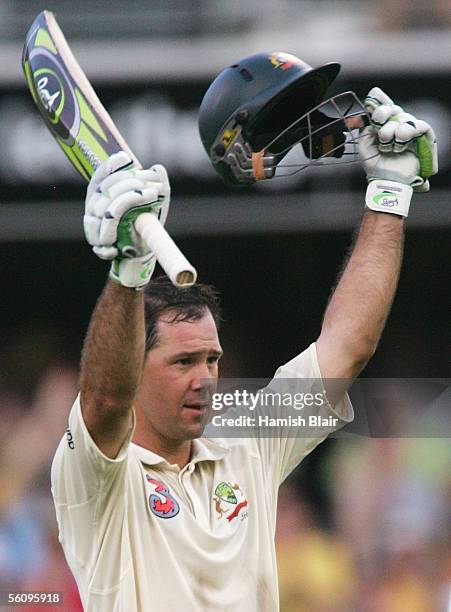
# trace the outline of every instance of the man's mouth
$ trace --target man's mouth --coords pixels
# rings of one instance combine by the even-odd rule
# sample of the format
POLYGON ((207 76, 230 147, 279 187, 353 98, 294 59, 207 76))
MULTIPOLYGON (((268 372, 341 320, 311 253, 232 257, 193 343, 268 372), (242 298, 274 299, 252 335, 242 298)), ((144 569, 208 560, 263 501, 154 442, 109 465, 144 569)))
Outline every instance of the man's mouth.
POLYGON ((182 406, 185 408, 202 411, 204 411, 207 409, 208 405, 207 403, 202 403, 198 402, 200 403, 186 403, 182 406))
POLYGON ((208 403, 203 403, 198 402, 196 403, 187 403, 182 406, 186 414, 190 414, 193 418, 204 418, 208 413, 208 403))

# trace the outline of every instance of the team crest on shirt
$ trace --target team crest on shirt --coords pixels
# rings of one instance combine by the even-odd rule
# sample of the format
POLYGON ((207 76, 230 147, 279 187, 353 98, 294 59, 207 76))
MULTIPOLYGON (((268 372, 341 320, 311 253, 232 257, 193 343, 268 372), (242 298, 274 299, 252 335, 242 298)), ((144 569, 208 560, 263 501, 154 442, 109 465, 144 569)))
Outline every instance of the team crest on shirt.
POLYGON ((215 505, 215 510, 218 514, 218 519, 220 519, 224 516, 229 523, 239 516, 242 521, 248 516, 248 512, 244 509, 248 506, 248 501, 245 497, 239 485, 223 481, 217 485, 212 499, 215 505))
POLYGON ((176 499, 174 498, 169 489, 164 483, 153 478, 146 474, 146 479, 153 489, 153 491, 148 497, 150 511, 157 517, 167 519, 175 517, 180 512, 180 506, 176 499))

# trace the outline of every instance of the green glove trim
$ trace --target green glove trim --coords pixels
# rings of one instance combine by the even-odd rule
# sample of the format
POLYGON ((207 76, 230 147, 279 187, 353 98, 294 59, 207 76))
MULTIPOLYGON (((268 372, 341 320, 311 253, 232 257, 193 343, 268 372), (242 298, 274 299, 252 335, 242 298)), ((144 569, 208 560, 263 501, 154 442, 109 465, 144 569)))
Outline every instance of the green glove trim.
POLYGON ((416 144, 416 154, 418 158, 420 163, 420 167, 419 174, 422 178, 427 178, 435 174, 434 166, 433 153, 431 146, 425 135, 424 135, 417 139, 416 144))
POLYGON ((117 232, 117 240, 115 245, 118 249, 119 253, 117 258, 120 260, 126 258, 137 256, 133 238, 133 225, 139 215, 143 213, 152 212, 155 203, 152 204, 140 205, 129 210, 121 219, 118 225, 117 232))

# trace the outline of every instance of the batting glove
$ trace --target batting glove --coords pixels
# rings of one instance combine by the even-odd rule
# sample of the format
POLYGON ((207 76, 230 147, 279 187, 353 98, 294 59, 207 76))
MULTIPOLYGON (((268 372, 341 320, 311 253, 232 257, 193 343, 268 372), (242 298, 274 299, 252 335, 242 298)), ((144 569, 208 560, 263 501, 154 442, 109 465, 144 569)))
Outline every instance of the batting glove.
POLYGON ((407 217, 412 193, 429 191, 430 187, 428 178, 438 172, 437 146, 435 135, 430 125, 424 121, 417 119, 397 105, 380 89, 376 87, 372 88, 363 102, 372 124, 362 130, 359 140, 359 153, 369 182, 366 194, 366 206, 377 211, 391 213, 407 217))
POLYGON ((127 287, 143 289, 150 279, 156 264, 155 257, 146 244, 135 230, 134 223, 140 214, 146 212, 154 213, 164 225, 168 212, 170 200, 170 188, 169 181, 165 168, 160 165, 155 165, 146 170, 137 169, 128 155, 122 151, 111 156, 97 168, 88 186, 85 207, 84 230, 87 241, 92 245, 94 253, 103 260, 112 260, 110 278, 127 287))

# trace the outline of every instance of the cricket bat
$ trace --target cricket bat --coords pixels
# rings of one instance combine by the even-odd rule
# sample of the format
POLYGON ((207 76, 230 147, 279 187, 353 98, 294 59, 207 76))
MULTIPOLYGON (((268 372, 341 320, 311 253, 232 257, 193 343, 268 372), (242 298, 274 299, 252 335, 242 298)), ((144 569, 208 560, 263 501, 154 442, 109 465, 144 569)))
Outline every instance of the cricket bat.
MULTIPOLYGON (((129 154, 137 166, 141 166, 115 125, 74 56, 52 12, 45 10, 38 15, 29 29, 23 51, 22 63, 27 83, 35 104, 50 131, 77 171, 88 181, 99 164, 113 153, 123 150, 129 154)), ((163 269, 176 286, 190 286, 196 281, 197 273, 175 244, 155 215, 143 212, 136 220, 135 228, 151 249, 163 269)))

